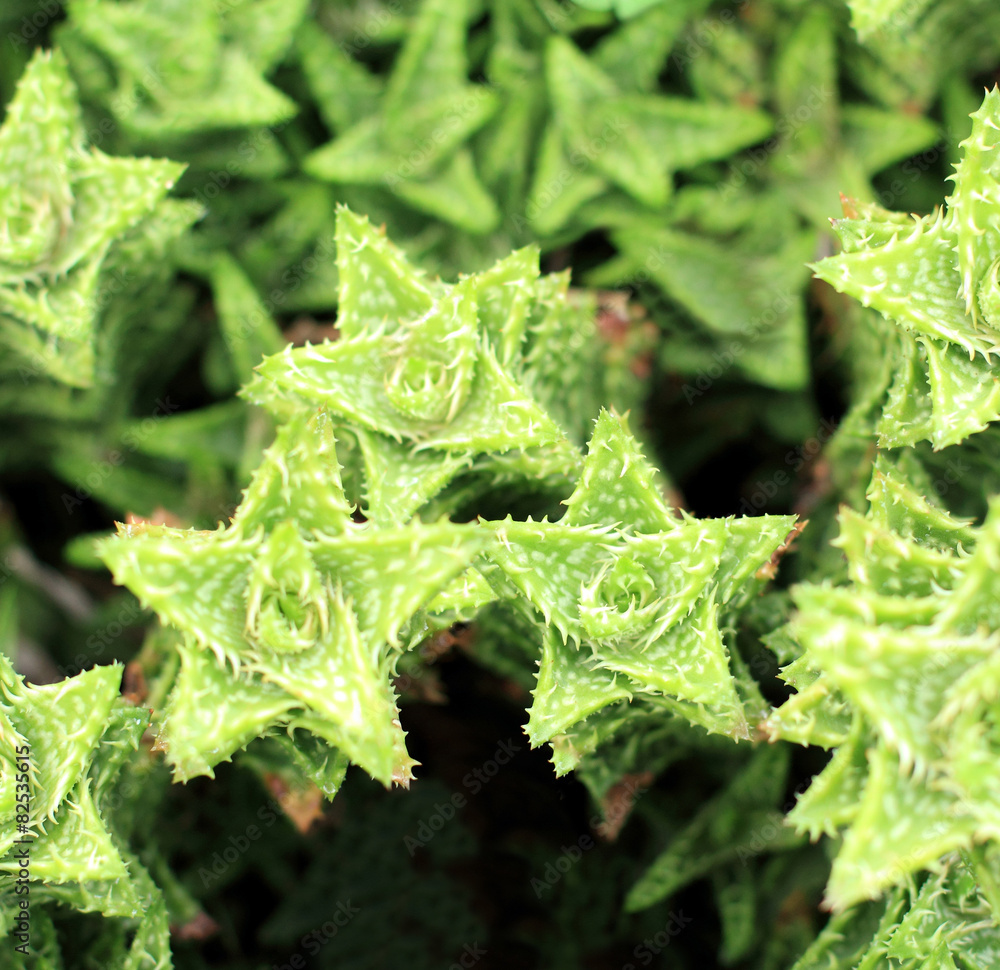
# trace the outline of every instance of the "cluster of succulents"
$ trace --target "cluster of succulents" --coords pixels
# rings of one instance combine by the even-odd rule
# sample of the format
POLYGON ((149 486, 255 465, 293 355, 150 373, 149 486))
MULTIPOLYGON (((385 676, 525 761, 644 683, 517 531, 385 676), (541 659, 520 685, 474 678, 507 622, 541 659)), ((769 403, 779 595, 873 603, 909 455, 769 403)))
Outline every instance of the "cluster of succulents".
POLYGON ((722 964, 747 970, 984 970, 1000 961, 998 632, 1000 348, 1000 93, 982 88, 1000 66, 1000 15, 987 0, 743 0, 737 5, 651 0, 302 1, 15 0, 0 18, 0 319, 0 967, 257 970, 266 963, 327 966, 514 964, 518 946, 548 967, 722 964), (484 727, 495 700, 527 751, 484 727), (466 772, 473 737, 495 754, 466 772))

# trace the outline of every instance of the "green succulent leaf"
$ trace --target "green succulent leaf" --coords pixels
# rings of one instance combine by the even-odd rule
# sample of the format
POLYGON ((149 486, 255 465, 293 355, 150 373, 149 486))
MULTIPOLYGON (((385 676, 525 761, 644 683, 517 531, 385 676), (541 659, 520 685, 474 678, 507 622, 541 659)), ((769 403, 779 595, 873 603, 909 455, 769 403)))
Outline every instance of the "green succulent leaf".
POLYGON ((930 503, 899 466, 879 457, 868 493, 872 505, 866 516, 842 509, 839 545, 848 559, 844 586, 803 584, 792 590, 798 611, 788 629, 805 651, 785 672, 800 691, 773 714, 766 727, 773 737, 837 746, 833 759, 795 806, 788 820, 813 837, 843 831, 843 843, 835 859, 826 894, 838 911, 901 885, 924 869, 938 870, 941 858, 991 837, 995 829, 987 767, 995 741, 992 708, 998 695, 995 584, 1000 510, 993 501, 983 525, 973 528, 930 503), (853 724, 840 738, 826 726, 834 716, 853 724))
MULTIPOLYGON (((111 791, 126 762, 134 756, 149 720, 149 711, 135 709, 118 697, 122 668, 117 665, 98 667, 51 685, 28 686, 0 653, 0 732, 0 870, 10 879, 0 891, 5 912, 20 914, 14 883, 27 869, 32 902, 54 901, 84 912, 97 912, 139 923, 130 966, 140 967, 139 956, 145 947, 158 953, 157 966, 170 959, 166 915, 160 890, 124 845, 108 816, 111 791)), ((5 922, 0 931, 5 936, 12 928, 5 922)), ((35 916, 32 912, 31 937, 34 943, 35 916)), ((41 950, 48 948, 43 929, 41 950)))
POLYGON ((116 119, 138 140, 153 144, 175 143, 193 134, 230 128, 272 125, 289 120, 296 111, 295 103, 265 81, 261 73, 272 67, 289 44, 307 5, 301 0, 279 6, 270 0, 214 7, 183 0, 165 6, 140 0, 122 4, 96 0, 75 0, 70 5, 70 32, 102 55, 113 67, 114 78, 106 99, 116 119), (266 27, 259 22, 259 17, 267 17, 266 27))
POLYGON ((143 524, 120 527, 119 536, 102 541, 99 552, 119 582, 130 587, 165 623, 183 632, 181 672, 168 703, 159 739, 180 778, 211 771, 211 767, 274 726, 301 725, 328 741, 385 783, 409 780, 412 761, 405 753, 390 684, 395 646, 404 625, 468 566, 479 545, 467 526, 413 524, 376 531, 374 523, 354 524, 344 495, 329 416, 322 411, 310 418, 304 414, 286 424, 263 460, 229 526, 209 532, 143 524))
POLYGON ((780 811, 775 808, 780 801, 788 768, 788 750, 780 747, 765 746, 755 751, 749 763, 722 792, 706 803, 687 827, 677 835, 629 892, 624 905, 629 912, 644 909, 668 897, 692 881, 708 873, 722 861, 731 859, 744 860, 758 851, 757 844, 769 843, 771 848, 786 848, 797 844, 797 836, 784 826, 780 811))
POLYGON ((989 320, 995 304, 996 276, 993 267, 1000 250, 1000 238, 994 225, 998 194, 994 174, 998 145, 993 133, 1000 119, 1000 96, 993 90, 973 117, 973 132, 961 145, 962 157, 952 178, 956 185, 945 210, 907 221, 876 206, 848 206, 850 218, 833 223, 845 250, 813 265, 817 276, 881 314, 886 323, 878 328, 879 338, 896 362, 889 384, 870 389, 874 397, 885 395, 884 410, 876 425, 881 444, 895 448, 928 439, 936 449, 963 441, 1000 417, 1000 387, 993 373, 993 358, 998 349, 997 330, 989 320))
POLYGON ((512 588, 532 605, 548 626, 528 729, 533 744, 549 740, 589 714, 636 691, 666 697, 677 712, 709 731, 744 739, 750 736, 747 715, 729 664, 719 607, 738 605, 757 583, 755 575, 780 547, 795 521, 792 517, 698 520, 674 512, 657 492, 654 475, 622 419, 605 412, 598 418, 579 485, 566 503, 570 509, 560 522, 506 521, 488 524, 496 540, 484 553, 504 576, 497 592, 512 588))
POLYGON ((23 75, 0 130, 0 164, 7 176, 0 193, 0 340, 22 360, 22 376, 48 377, 75 387, 90 387, 95 379, 95 344, 101 306, 101 274, 111 246, 142 224, 166 213, 164 197, 183 171, 184 165, 161 159, 112 157, 86 145, 74 88, 63 53, 37 51, 23 75))

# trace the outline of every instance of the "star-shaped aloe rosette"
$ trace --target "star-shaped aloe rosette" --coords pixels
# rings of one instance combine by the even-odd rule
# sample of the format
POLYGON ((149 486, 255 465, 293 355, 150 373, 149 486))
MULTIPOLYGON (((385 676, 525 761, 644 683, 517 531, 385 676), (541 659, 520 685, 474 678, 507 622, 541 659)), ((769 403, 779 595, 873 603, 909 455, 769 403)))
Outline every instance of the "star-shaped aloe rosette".
POLYGON ((621 88, 615 78, 564 36, 552 35, 545 48, 544 65, 550 115, 543 130, 526 210, 533 228, 539 236, 560 238, 568 229, 572 239, 591 228, 619 223, 625 218, 664 209, 672 194, 674 173, 726 157, 765 138, 771 133, 773 122, 766 113, 748 107, 696 101, 621 88))
POLYGON ((559 522, 507 520, 485 524, 498 540, 484 552, 497 568, 487 574, 500 595, 524 597, 546 623, 537 683, 526 731, 533 746, 549 741, 558 748, 565 733, 601 709, 636 695, 651 695, 662 708, 710 731, 738 738, 752 737, 743 699, 732 670, 724 633, 733 611, 762 583, 767 571, 761 572, 784 543, 796 520, 793 516, 699 520, 671 509, 655 489, 655 471, 641 454, 623 419, 604 411, 598 419, 580 481, 566 503, 570 509, 559 522))
POLYGON ((560 325, 566 330, 566 279, 539 276, 537 248, 518 250, 492 268, 451 284, 429 279, 365 219, 341 207, 336 223, 340 289, 337 341, 286 349, 257 365, 257 377, 243 389, 244 396, 282 417, 304 408, 325 407, 357 437, 365 462, 364 513, 372 521, 404 523, 460 473, 480 471, 493 483, 501 471, 536 481, 550 474, 564 485, 579 467, 579 455, 558 424, 536 400, 535 385, 544 393, 550 382, 533 379, 532 359, 560 325))
POLYGON ((97 667, 58 683, 31 687, 16 674, 7 658, 0 653, 0 871, 5 875, 0 890, 0 937, 19 932, 17 920, 23 914, 15 884, 27 868, 31 904, 30 921, 32 942, 54 935, 48 911, 36 908, 38 903, 54 903, 117 918, 122 933, 108 936, 108 945, 120 955, 122 967, 140 966, 144 957, 161 966, 169 957, 168 915, 162 895, 138 860, 130 853, 115 830, 108 806, 123 805, 113 786, 127 758, 134 756, 150 714, 120 699, 121 665, 97 667))
POLYGON ((873 177, 884 169, 938 143, 939 131, 930 120, 902 110, 888 111, 866 103, 841 103, 839 96, 838 23, 828 9, 806 6, 773 55, 773 77, 765 79, 763 49, 774 42, 744 21, 722 25, 714 18, 691 29, 698 55, 689 57, 682 42, 675 57, 686 66, 691 84, 705 96, 767 101, 774 105, 774 131, 748 153, 734 157, 727 174, 708 184, 694 182, 680 188, 662 217, 652 218, 622 209, 610 236, 620 254, 587 275, 589 285, 615 286, 649 278, 670 301, 669 312, 657 315, 667 334, 661 344, 664 367, 696 376, 684 386, 687 403, 699 398, 713 380, 740 372, 761 385, 789 390, 805 388, 809 380, 806 289, 809 280, 808 261, 822 251, 831 203, 835 205, 840 191, 862 199, 874 198, 873 177))
POLYGON ((112 246, 168 204, 163 198, 185 167, 169 160, 113 157, 86 145, 74 88, 62 53, 37 51, 24 72, 0 130, 0 166, 5 176, 0 192, 0 341, 15 354, 22 377, 49 377, 78 388, 92 384, 95 371, 94 340, 102 297, 102 269, 112 246))
MULTIPOLYGON (((401 203, 455 227, 448 233, 433 225, 413 241, 455 258, 463 250, 485 260, 492 247, 484 234, 497 233, 501 249, 535 235, 555 244, 607 223, 620 209, 661 212, 671 193, 674 172, 727 156, 761 139, 771 130, 768 115, 745 107, 652 94, 666 56, 690 11, 654 10, 611 32, 586 54, 563 35, 603 23, 600 18, 579 10, 562 10, 557 22, 498 3, 491 6, 488 84, 470 84, 467 26, 476 19, 470 4, 428 0, 419 6, 403 46, 384 80, 348 55, 350 34, 337 41, 314 27, 300 32, 301 65, 335 139, 305 159, 307 173, 348 188, 348 200, 396 215, 401 203), (591 215, 584 203, 596 202, 591 215)), ((393 224, 404 230, 413 220, 399 218, 393 224)))
POLYGON ((844 53, 844 60, 850 68, 851 82, 879 102, 906 110, 925 110, 943 95, 945 121, 949 120, 949 103, 962 106, 968 100, 969 80, 987 74, 1000 53, 1000 11, 988 0, 972 0, 959 4, 938 0, 846 0, 851 12, 851 25, 860 43, 849 43, 844 53))
POLYGON ((1000 383, 993 372, 995 355, 1000 351, 1000 287, 997 274, 1000 263, 1000 137, 1000 93, 994 88, 974 115, 972 134, 962 144, 963 156, 953 177, 954 189, 946 208, 920 218, 893 213, 872 205, 845 203, 848 218, 833 222, 844 251, 814 265, 815 274, 881 315, 871 320, 886 363, 858 392, 858 407, 874 425, 881 446, 898 447, 928 440, 937 449, 956 444, 1000 418, 1000 383))
POLYGON ((488 86, 469 84, 465 34, 470 12, 466 1, 424 0, 389 75, 384 82, 347 57, 335 42, 315 28, 303 32, 301 44, 304 69, 335 130, 338 137, 305 158, 304 171, 319 179, 340 184, 382 187, 408 206, 466 231, 482 234, 497 228, 501 216, 496 204, 479 180, 468 139, 485 124, 498 107, 498 97, 488 86), (330 80, 335 72, 341 82, 333 95, 330 80), (340 88, 346 88, 349 97, 342 97, 340 88))
POLYGON ((403 629, 417 611, 468 567, 481 543, 471 526, 414 523, 383 528, 354 522, 342 488, 330 416, 323 412, 297 414, 282 428, 248 488, 229 526, 212 531, 186 530, 146 524, 120 527, 120 535, 102 541, 99 552, 119 583, 127 586, 168 625, 182 634, 180 671, 163 713, 159 741, 180 780, 206 773, 255 738, 281 728, 306 730, 330 744, 328 798, 333 795, 350 759, 383 783, 408 783, 414 762, 407 754, 390 681, 403 629))
MULTIPOLYGON (((594 302, 568 293, 568 273, 539 276, 539 252, 533 245, 514 252, 489 269, 451 284, 428 278, 410 265, 401 251, 365 219, 342 207, 337 215, 338 339, 318 346, 290 347, 264 360, 242 394, 281 417, 321 405, 337 416, 345 435, 357 442, 361 470, 351 483, 366 518, 373 523, 401 525, 416 514, 433 517, 452 514, 485 495, 526 490, 555 498, 572 488, 581 464, 579 447, 607 389, 611 398, 629 403, 640 382, 630 374, 626 360, 609 361, 596 329, 594 302)), ((431 628, 470 618, 494 596, 475 568, 431 604, 431 628)))
MULTIPOLYGON (((89 99, 105 106, 131 143, 188 158, 202 166, 232 162, 247 129, 284 124, 296 114, 296 104, 263 77, 280 63, 308 6, 304 0, 257 0, 228 4, 204 4, 194 0, 172 0, 168 4, 143 0, 73 0, 68 5, 69 18, 57 34, 89 99), (196 140, 211 132, 216 145, 206 148, 196 140), (230 133, 243 130, 236 139, 230 133)), ((238 156, 240 173, 275 171, 287 164, 268 138, 255 139, 253 152, 241 151, 238 156)))
POLYGON ((1000 506, 994 498, 984 523, 975 529, 924 498, 899 470, 880 457, 869 489, 870 509, 866 517, 844 508, 838 545, 848 561, 845 585, 800 585, 791 591, 798 610, 788 629, 803 653, 782 674, 799 691, 772 715, 766 727, 772 737, 836 749, 833 758, 792 810, 788 821, 811 836, 844 834, 827 889, 828 902, 837 910, 875 896, 921 870, 936 868, 942 856, 1000 836, 995 775, 1000 659, 996 603, 996 568, 1000 551, 1000 506))

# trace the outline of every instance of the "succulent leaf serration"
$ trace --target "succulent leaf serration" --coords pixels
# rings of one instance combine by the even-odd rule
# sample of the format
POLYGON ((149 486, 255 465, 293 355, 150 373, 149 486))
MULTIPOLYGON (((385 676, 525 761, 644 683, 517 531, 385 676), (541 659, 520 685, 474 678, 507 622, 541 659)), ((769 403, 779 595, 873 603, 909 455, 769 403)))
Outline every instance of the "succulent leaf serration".
POLYGON ((164 210, 164 196, 183 171, 184 165, 164 159, 112 157, 86 144, 75 91, 62 53, 38 51, 23 74, 0 131, 0 168, 6 174, 0 192, 0 341, 24 361, 21 375, 46 376, 78 388, 92 385, 95 371, 94 338, 101 298, 102 270, 111 246, 152 216, 164 210))
POLYGON ((791 970, 853 970, 860 967, 890 966, 908 970, 937 968, 955 970, 961 967, 988 968, 998 960, 996 894, 998 862, 995 850, 978 848, 967 852, 953 853, 942 861, 941 871, 928 875, 920 882, 890 891, 883 899, 858 905, 835 915, 791 970))
POLYGON ((552 740, 594 712, 638 692, 656 696, 662 708, 713 731, 746 738, 751 730, 722 635, 730 614, 768 574, 758 572, 783 545, 795 517, 699 521, 671 510, 659 493, 661 482, 620 417, 601 411, 585 459, 531 392, 544 389, 539 349, 558 337, 560 321, 571 323, 563 279, 539 278, 537 249, 518 250, 491 269, 450 284, 425 279, 368 221, 342 208, 338 216, 339 340, 285 350, 262 361, 244 394, 285 421, 228 527, 209 532, 146 524, 125 526, 99 550, 115 577, 182 634, 181 670, 163 718, 161 739, 179 779, 206 772, 261 733, 304 727, 384 782, 409 780, 410 769, 389 680, 400 649, 497 599, 544 616, 552 628, 533 646, 543 656, 528 731, 534 745, 552 740), (422 507, 453 515, 477 490, 517 477, 527 485, 538 485, 556 469, 570 510, 560 522, 480 521, 478 525, 409 521, 422 507), (335 433, 360 445, 365 523, 353 522, 334 445, 335 433))
POLYGON ((5 876, 0 890, 0 938, 17 931, 17 918, 23 914, 14 880, 28 870, 33 941, 51 927, 48 911, 34 908, 36 903, 55 903, 124 920, 122 933, 113 941, 123 968, 147 966, 170 967, 168 916, 163 897, 144 868, 109 826, 106 802, 125 758, 137 749, 150 714, 120 699, 121 665, 99 666, 56 684, 29 687, 0 652, 0 871, 5 876), (132 940, 126 944, 124 926, 133 929, 132 940))
POLYGON ((121 526, 119 536, 104 540, 99 551, 118 581, 128 586, 167 623, 183 633, 182 668, 165 713, 160 741, 179 779, 206 772, 254 738, 278 727, 304 728, 340 751, 385 783, 409 781, 413 762, 406 754, 389 678, 401 630, 414 613, 469 565, 481 542, 470 526, 419 523, 385 528, 353 522, 343 493, 330 418, 323 412, 296 415, 280 430, 228 527, 207 532, 146 524, 121 526))
MULTIPOLYGON (((470 455, 549 445, 564 437, 556 424, 505 371, 492 344, 512 352, 523 340, 526 312, 523 297, 508 308, 497 301, 496 289, 514 299, 520 286, 530 283, 529 270, 519 253, 510 258, 515 272, 503 279, 503 267, 461 280, 454 286, 423 280, 391 245, 362 219, 342 209, 338 219, 338 248, 342 268, 339 324, 344 339, 314 347, 286 348, 285 353, 268 358, 257 368, 259 376, 245 390, 250 400, 266 405, 283 400, 325 407, 354 424, 427 450, 470 455), (479 313, 479 293, 492 290, 492 298, 479 313)), ((537 278, 537 249, 532 255, 537 278)))
POLYGON ((876 896, 925 868, 935 868, 942 857, 1000 835, 993 767, 998 756, 994 726, 1000 652, 996 604, 996 568, 1000 558, 1000 506, 995 499, 983 524, 975 528, 926 500, 888 459, 878 458, 869 492, 870 508, 866 516, 842 509, 838 544, 847 559, 847 585, 802 584, 791 591, 798 610, 789 629, 804 651, 783 674, 801 690, 771 716, 767 726, 773 737, 836 748, 835 756, 790 813, 789 822, 814 837, 845 830, 828 887, 828 899, 837 910, 876 896))
POLYGON ((1000 351, 1000 287, 996 270, 1000 247, 1000 140, 995 136, 1000 122, 1000 91, 992 89, 974 115, 972 133, 961 145, 964 154, 953 175, 954 189, 946 209, 921 217, 893 213, 876 206, 845 201, 845 218, 832 223, 843 245, 843 252, 814 264, 816 275, 880 313, 887 323, 875 322, 886 356, 895 362, 880 388, 869 391, 884 402, 875 427, 881 446, 897 447, 929 440, 936 449, 958 443, 1000 418, 1000 382, 994 374, 994 359, 1000 351))
POLYGON ((364 514, 372 521, 404 521, 455 481, 456 493, 438 503, 438 512, 452 512, 461 502, 504 479, 570 488, 579 466, 579 430, 597 415, 599 405, 578 391, 563 393, 567 383, 589 368, 609 371, 597 355, 592 303, 573 300, 568 291, 568 274, 539 277, 537 247, 520 249, 487 270, 451 285, 427 278, 369 221, 341 207, 337 219, 337 261, 340 290, 337 341, 292 348, 264 360, 242 394, 281 417, 302 408, 327 407, 360 445, 366 475, 361 497, 364 514), (563 358, 567 373, 553 379, 551 355, 568 342, 578 351, 563 358), (593 412, 580 414, 580 401, 593 412))
POLYGON ((498 540, 485 551, 506 579, 497 589, 512 588, 530 602, 547 624, 539 674, 527 730, 533 745, 551 741, 599 709, 637 693, 660 695, 661 704, 710 731, 748 739, 751 730, 730 667, 720 614, 737 606, 763 584, 757 573, 784 543, 796 520, 793 516, 699 520, 670 508, 656 490, 655 471, 641 453, 624 420, 604 411, 598 419, 578 486, 565 503, 570 509, 558 522, 488 522, 498 540))

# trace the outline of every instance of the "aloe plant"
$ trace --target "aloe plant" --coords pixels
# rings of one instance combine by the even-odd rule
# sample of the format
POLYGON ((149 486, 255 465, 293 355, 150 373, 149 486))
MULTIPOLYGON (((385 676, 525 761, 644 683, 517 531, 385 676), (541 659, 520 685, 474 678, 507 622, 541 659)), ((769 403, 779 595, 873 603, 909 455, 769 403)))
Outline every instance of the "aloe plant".
POLYGON ((978 0, 686 3, 520 0, 319 3, 71 0, 1 11, 0 144, 0 524, 0 968, 150 970, 249 966, 514 965, 529 949, 540 966, 703 966, 709 959, 743 970, 983 970, 998 963, 1000 916, 996 843, 998 426, 999 94, 980 89, 1000 62, 996 10, 978 0))
POLYGON ((305 729, 330 744, 328 795, 332 797, 349 758, 384 782, 408 782, 412 774, 389 681, 399 649, 429 630, 495 601, 542 615, 549 632, 538 632, 541 664, 528 732, 533 744, 548 742, 601 708, 640 692, 663 696, 663 716, 680 715, 713 731, 748 738, 748 720, 729 663, 719 618, 746 600, 795 522, 783 516, 701 523, 672 509, 658 493, 659 481, 621 419, 601 411, 583 462, 564 431, 527 390, 537 381, 530 343, 549 335, 546 320, 567 300, 558 283, 537 277, 537 253, 527 250, 452 285, 424 279, 378 231, 345 209, 338 220, 339 340, 287 350, 264 360, 244 392, 285 422, 228 526, 209 532, 146 524, 126 525, 99 550, 115 577, 180 634, 181 669, 163 716, 160 741, 180 780, 202 772, 276 726, 305 729), (449 481, 475 464, 480 488, 510 479, 558 489, 551 472, 578 483, 559 522, 480 521, 476 527, 413 519, 427 505, 438 515, 469 500, 469 486, 448 496, 449 481), (352 522, 334 442, 337 435, 354 437, 362 453, 362 523, 352 522), (586 646, 592 655, 584 665, 575 655, 586 646))
POLYGON ((113 157, 86 145, 75 93, 62 53, 37 53, 25 71, 0 131, 0 154, 7 177, 1 202, 3 283, 0 287, 0 332, 11 355, 7 367, 25 381, 49 377, 72 386, 86 387, 94 383, 96 322, 107 291, 116 285, 104 271, 112 244, 142 244, 142 229, 172 216, 177 230, 183 227, 165 195, 184 170, 182 165, 165 160, 113 157))

